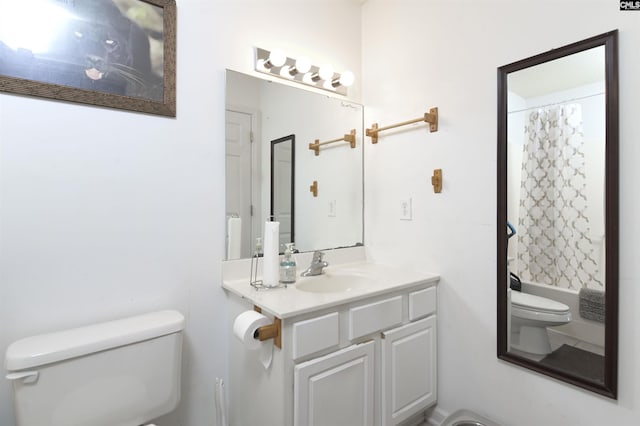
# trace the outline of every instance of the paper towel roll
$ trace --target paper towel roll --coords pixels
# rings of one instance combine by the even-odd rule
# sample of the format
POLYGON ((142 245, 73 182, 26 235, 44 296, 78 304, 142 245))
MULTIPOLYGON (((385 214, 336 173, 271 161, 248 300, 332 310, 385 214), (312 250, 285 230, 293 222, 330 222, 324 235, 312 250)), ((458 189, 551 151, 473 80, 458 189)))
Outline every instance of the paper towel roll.
POLYGON ((279 222, 265 222, 263 244, 263 285, 267 287, 275 287, 279 285, 279 222))
POLYGON ((249 350, 255 350, 261 347, 261 342, 257 339, 253 337, 257 329, 265 325, 269 325, 271 322, 267 317, 256 311, 250 310, 252 311, 246 311, 237 316, 234 322, 233 329, 234 334, 244 345, 249 350))

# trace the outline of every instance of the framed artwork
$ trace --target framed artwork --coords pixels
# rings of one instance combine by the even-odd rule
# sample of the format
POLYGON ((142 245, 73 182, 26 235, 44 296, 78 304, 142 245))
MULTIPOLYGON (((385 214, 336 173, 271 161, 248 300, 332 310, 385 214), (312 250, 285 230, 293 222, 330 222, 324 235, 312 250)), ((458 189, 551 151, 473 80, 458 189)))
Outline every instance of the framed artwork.
POLYGON ((11 0, 2 3, 0 14, 0 91, 161 115, 175 117, 176 111, 175 63, 176 59, 176 0, 11 0))

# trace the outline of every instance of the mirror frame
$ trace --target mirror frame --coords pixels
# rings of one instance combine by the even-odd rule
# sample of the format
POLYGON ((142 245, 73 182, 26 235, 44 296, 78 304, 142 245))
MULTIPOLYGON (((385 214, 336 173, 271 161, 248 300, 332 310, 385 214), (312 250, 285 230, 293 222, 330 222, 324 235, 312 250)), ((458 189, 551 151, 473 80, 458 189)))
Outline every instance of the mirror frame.
POLYGON ((291 142, 291 185, 290 189, 291 211, 291 218, 290 222, 291 230, 291 242, 295 242, 295 135, 291 134, 271 141, 270 146, 270 201, 270 216, 275 219, 274 203, 275 199, 274 194, 275 177, 274 168, 275 163, 274 159, 275 149, 277 144, 287 142, 291 142))
POLYGON ((619 189, 618 165, 619 159, 618 36, 618 31, 615 30, 518 61, 498 68, 497 210, 497 357, 503 360, 605 396, 617 400, 618 353, 618 295, 619 189), (606 287, 605 306, 605 337, 604 384, 595 382, 561 370, 551 368, 508 351, 507 268, 507 240, 506 236, 507 208, 507 74, 593 48, 605 45, 606 131, 605 164, 605 236, 605 283, 606 287))

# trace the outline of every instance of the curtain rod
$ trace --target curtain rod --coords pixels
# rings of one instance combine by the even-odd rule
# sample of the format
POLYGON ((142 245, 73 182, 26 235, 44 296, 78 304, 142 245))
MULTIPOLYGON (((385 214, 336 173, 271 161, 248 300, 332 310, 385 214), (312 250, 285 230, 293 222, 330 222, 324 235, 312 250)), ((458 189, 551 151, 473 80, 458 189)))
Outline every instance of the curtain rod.
POLYGON ((574 98, 552 103, 540 105, 541 106, 534 106, 518 110, 513 111, 509 111, 508 114, 511 114, 541 108, 558 105, 567 103, 581 100, 605 94, 605 92, 600 92, 593 94, 574 98))

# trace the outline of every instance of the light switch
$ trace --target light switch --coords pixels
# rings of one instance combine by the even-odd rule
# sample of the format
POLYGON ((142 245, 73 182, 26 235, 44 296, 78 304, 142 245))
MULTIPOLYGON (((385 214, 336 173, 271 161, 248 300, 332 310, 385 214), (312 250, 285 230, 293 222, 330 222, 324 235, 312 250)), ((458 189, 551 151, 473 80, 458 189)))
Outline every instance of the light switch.
POLYGON ((400 202, 400 220, 408 220, 408 221, 412 220, 412 201, 411 197, 406 199, 402 199, 400 202))
POLYGON ((336 200, 331 200, 329 201, 328 216, 331 217, 336 217, 336 200))

